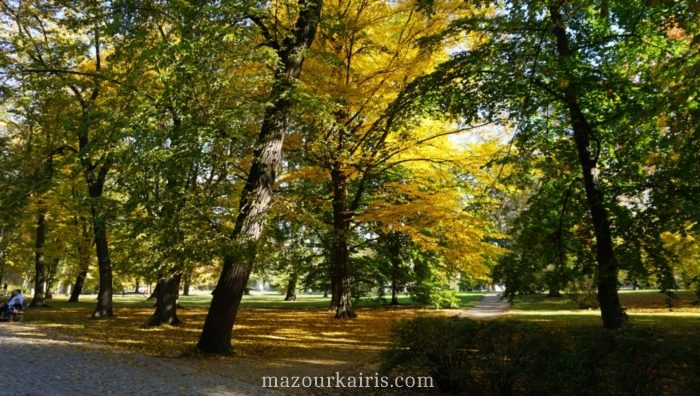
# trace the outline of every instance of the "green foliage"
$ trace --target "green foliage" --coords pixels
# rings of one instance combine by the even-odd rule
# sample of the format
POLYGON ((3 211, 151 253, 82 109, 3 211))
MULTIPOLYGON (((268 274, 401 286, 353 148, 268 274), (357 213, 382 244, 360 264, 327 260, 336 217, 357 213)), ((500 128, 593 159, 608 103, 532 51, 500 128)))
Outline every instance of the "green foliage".
POLYGON ((700 383, 695 374, 700 367, 700 360, 694 350, 700 346, 700 338, 695 332, 680 338, 671 332, 645 328, 626 328, 616 331, 593 328, 558 328, 517 321, 476 321, 454 317, 450 318, 418 318, 404 321, 395 326, 392 346, 384 353, 383 370, 427 374, 432 376, 442 391, 473 395, 488 395, 492 394, 585 395, 693 394, 700 390, 700 383))
POLYGON ((410 291, 411 299, 415 303, 432 306, 437 309, 441 309, 458 308, 460 301, 455 290, 447 289, 438 284, 432 283, 421 283, 411 287, 410 291))

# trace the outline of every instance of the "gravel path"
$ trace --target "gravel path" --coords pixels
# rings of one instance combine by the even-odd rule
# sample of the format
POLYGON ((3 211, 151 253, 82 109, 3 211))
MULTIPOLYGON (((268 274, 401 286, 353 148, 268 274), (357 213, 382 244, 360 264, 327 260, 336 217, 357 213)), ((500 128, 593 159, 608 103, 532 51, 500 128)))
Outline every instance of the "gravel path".
POLYGON ((510 304, 506 301, 501 300, 500 294, 493 292, 484 295, 472 308, 462 311, 459 316, 472 318, 475 319, 492 319, 505 314, 510 307, 510 304))
POLYGON ((203 395, 219 396, 240 395, 272 395, 261 387, 202 372, 192 364, 176 363, 171 359, 142 356, 138 354, 112 350, 101 346, 91 346, 69 338, 49 336, 34 326, 17 323, 0 323, 0 379, 0 395, 44 396, 55 395, 203 395))

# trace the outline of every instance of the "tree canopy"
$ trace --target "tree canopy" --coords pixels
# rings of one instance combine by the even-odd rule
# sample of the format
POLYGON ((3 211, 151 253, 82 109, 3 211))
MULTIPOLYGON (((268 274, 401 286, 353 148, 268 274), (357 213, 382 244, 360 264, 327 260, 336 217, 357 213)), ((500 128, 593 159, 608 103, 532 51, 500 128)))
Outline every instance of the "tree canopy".
POLYGON ((600 306, 604 327, 618 329, 626 318, 616 292, 622 284, 671 290, 690 287, 700 291, 698 202, 699 184, 700 7, 693 2, 560 1, 358 0, 121 1, 0 0, 0 280, 33 288, 35 306, 57 291, 70 289, 73 302, 85 291, 99 294, 93 318, 112 317, 112 291, 156 283, 155 312, 145 325, 178 324, 177 295, 195 283, 213 288, 213 297, 198 345, 205 352, 228 353, 238 307, 253 278, 274 282, 292 300, 299 289, 329 293, 335 319, 356 318, 352 300, 371 293, 381 296, 409 291, 418 302, 451 289, 505 284, 507 296, 547 290, 552 296, 568 293, 583 305, 600 306))

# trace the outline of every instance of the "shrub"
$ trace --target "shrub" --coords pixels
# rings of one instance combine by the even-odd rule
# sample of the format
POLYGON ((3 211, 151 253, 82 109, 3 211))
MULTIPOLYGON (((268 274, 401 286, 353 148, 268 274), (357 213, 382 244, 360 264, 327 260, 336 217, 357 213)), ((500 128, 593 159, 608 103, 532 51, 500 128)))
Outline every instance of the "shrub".
POLYGON ((460 300, 457 296, 457 292, 453 290, 445 289, 440 286, 429 283, 422 283, 414 286, 411 290, 411 297, 413 302, 420 304, 432 306, 437 309, 452 308, 458 308, 460 300))
POLYGON ((698 337, 691 337, 687 340, 670 342, 662 334, 643 328, 627 328, 615 331, 589 327, 564 329, 517 321, 476 321, 464 318, 416 318, 397 324, 393 330, 393 344, 383 355, 383 372, 397 371, 432 376, 440 391, 474 395, 500 395, 523 394, 552 395, 601 395, 700 394, 700 385, 696 375, 700 370, 700 362, 697 356, 698 337))

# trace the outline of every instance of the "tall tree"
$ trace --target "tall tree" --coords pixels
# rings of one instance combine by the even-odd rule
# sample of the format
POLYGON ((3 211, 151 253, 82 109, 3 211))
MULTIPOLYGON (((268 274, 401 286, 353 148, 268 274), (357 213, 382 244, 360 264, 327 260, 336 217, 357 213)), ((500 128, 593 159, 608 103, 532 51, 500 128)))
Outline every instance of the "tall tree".
POLYGON ((312 45, 320 19, 322 0, 298 0, 298 16, 291 32, 280 41, 271 32, 265 20, 261 19, 260 15, 252 15, 251 19, 261 28, 267 44, 275 50, 279 58, 274 68, 274 79, 269 98, 270 105, 265 112, 254 150, 253 159, 240 200, 239 209, 234 228, 230 237, 233 242, 229 250, 224 254, 222 271, 213 294, 212 300, 198 344, 200 350, 213 353, 229 353, 231 349, 231 335, 236 316, 255 258, 258 241, 266 222, 266 214, 272 198, 272 189, 281 157, 281 149, 288 126, 289 113, 293 103, 290 96, 301 72, 306 50, 312 45))
POLYGON ((415 1, 375 2, 347 0, 328 6, 317 45, 319 57, 313 57, 312 71, 304 81, 316 94, 325 99, 325 112, 313 118, 315 131, 308 133, 299 147, 306 151, 307 165, 325 172, 330 198, 331 277, 332 305, 336 318, 353 318, 357 316, 352 308, 352 266, 351 259, 353 230, 356 215, 362 210, 368 190, 375 186, 385 168, 390 167, 394 156, 411 144, 430 144, 430 136, 420 142, 412 139, 411 123, 399 120, 411 117, 404 114, 405 106, 395 100, 401 90, 416 78, 428 71, 445 55, 442 44, 424 50, 418 45, 421 40, 434 34, 447 26, 451 18, 460 13, 459 2, 439 1, 439 11, 428 17, 415 1))
POLYGON ((570 142, 577 151, 576 164, 595 238, 596 278, 603 325, 611 330, 622 326, 624 316, 617 294, 619 259, 614 242, 619 201, 612 187, 621 184, 631 163, 617 160, 638 149, 629 142, 643 144, 654 130, 642 115, 657 114, 659 97, 655 79, 649 65, 666 63, 676 55, 664 48, 678 48, 660 27, 663 21, 673 19, 673 8, 662 5, 651 6, 612 1, 586 2, 550 0, 530 2, 512 1, 493 4, 494 12, 487 17, 466 18, 454 23, 452 32, 468 32, 481 34, 481 41, 475 41, 463 51, 457 53, 437 71, 426 85, 448 87, 441 92, 443 106, 459 112, 470 122, 484 115, 492 119, 507 116, 518 121, 517 136, 514 143, 522 147, 540 148, 536 143, 542 136, 555 136, 570 142))
POLYGON ((34 74, 50 77, 56 86, 62 86, 72 97, 73 103, 70 107, 74 114, 63 123, 73 136, 70 148, 77 153, 77 159, 87 187, 87 196, 90 208, 93 235, 100 276, 100 288, 93 318, 112 317, 112 271, 107 232, 109 212, 104 198, 105 184, 114 159, 113 151, 117 142, 116 133, 119 124, 115 118, 106 123, 107 117, 115 117, 119 113, 115 98, 128 99, 129 95, 120 96, 112 71, 112 65, 105 61, 105 51, 110 52, 108 23, 110 2, 92 2, 88 4, 70 1, 32 1, 19 4, 3 1, 0 6, 4 18, 13 22, 14 30, 7 32, 9 38, 7 45, 12 73, 21 75, 34 74))

